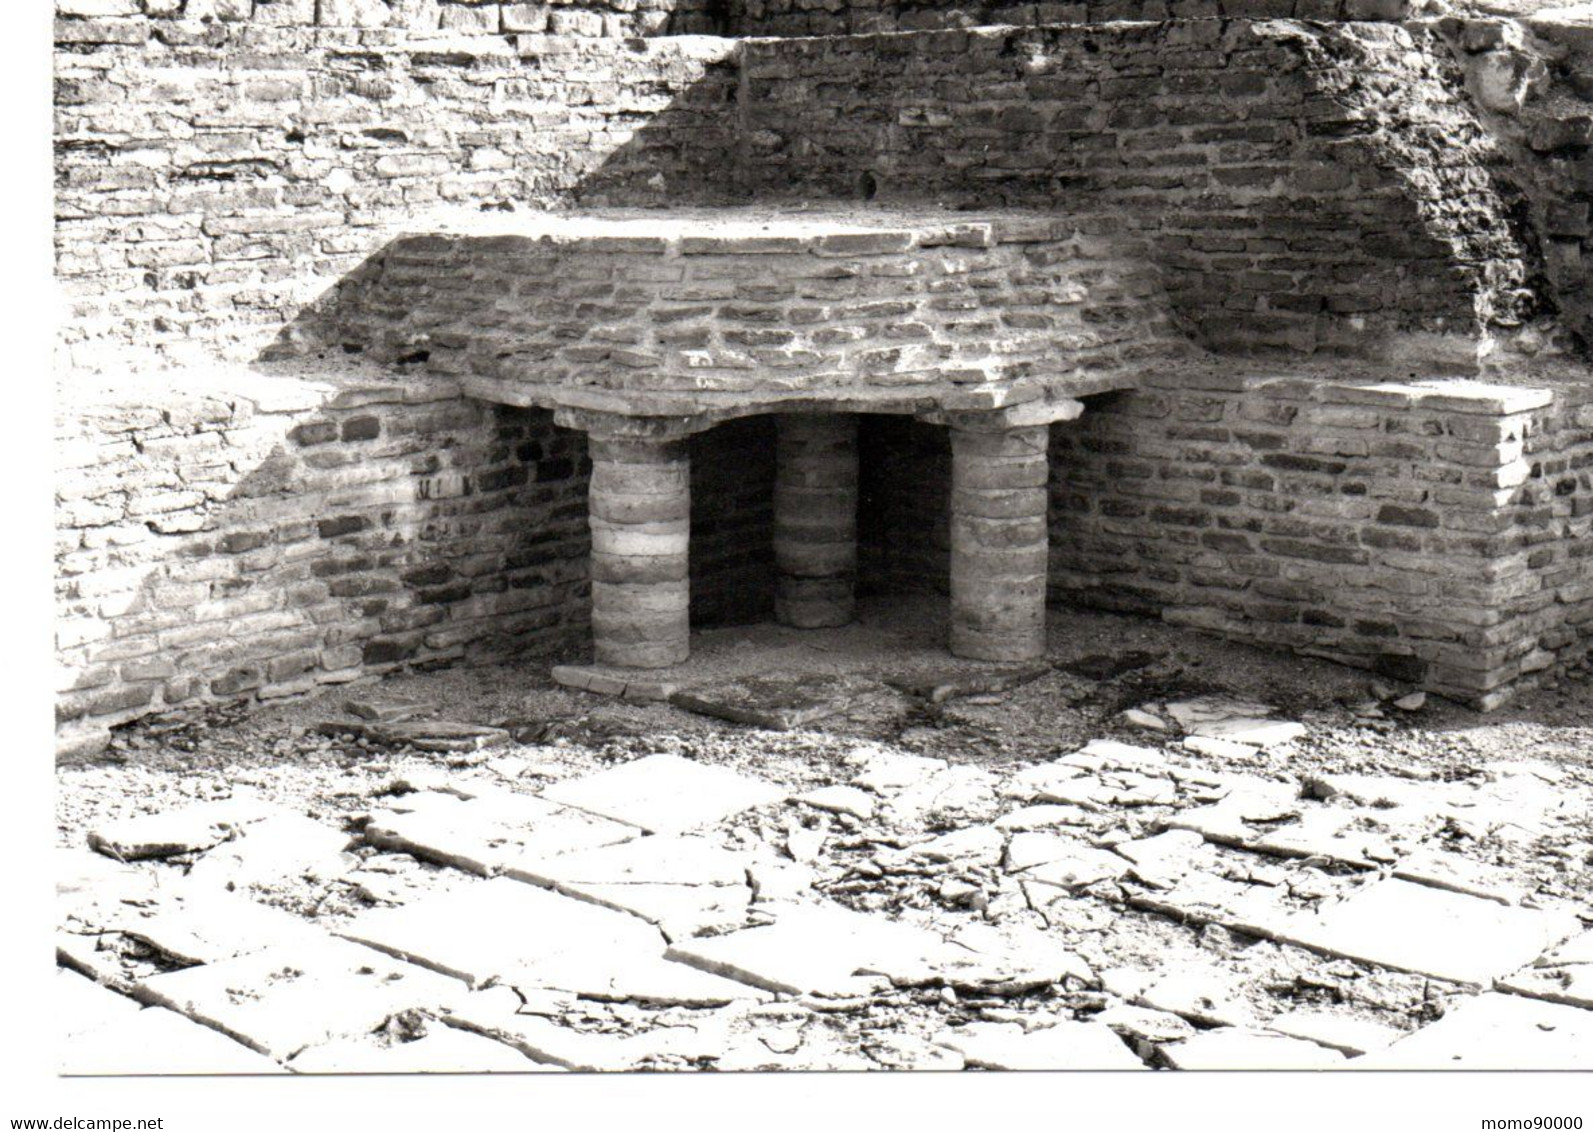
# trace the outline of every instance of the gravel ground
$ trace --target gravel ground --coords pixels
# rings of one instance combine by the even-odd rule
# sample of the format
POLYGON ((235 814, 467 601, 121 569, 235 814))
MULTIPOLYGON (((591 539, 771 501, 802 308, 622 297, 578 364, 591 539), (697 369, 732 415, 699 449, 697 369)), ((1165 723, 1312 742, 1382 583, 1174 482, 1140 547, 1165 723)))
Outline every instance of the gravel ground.
MULTIPOLYGON (((1548 789, 1593 797, 1593 693, 1582 669, 1487 717, 1431 697, 1416 711, 1387 703, 1411 689, 1376 685, 1364 673, 1199 636, 1140 619, 1056 610, 1052 619, 1051 672, 1014 690, 935 702, 903 693, 876 695, 808 729, 776 732, 726 723, 661 704, 633 703, 561 688, 549 679, 547 661, 410 674, 251 711, 235 708, 126 728, 101 759, 58 768, 59 846, 82 847, 90 830, 116 818, 249 791, 351 834, 357 871, 328 879, 307 876, 250 891, 250 897, 333 926, 402 891, 401 901, 476 878, 358 842, 367 814, 412 781, 436 774, 525 792, 649 754, 675 753, 751 773, 796 791, 850 779, 859 749, 929 755, 1005 775, 1103 738, 1176 749, 1177 739, 1124 721, 1124 709, 1215 694, 1270 704, 1308 729, 1287 751, 1201 755, 1204 769, 1267 779, 1360 773, 1439 783, 1486 781, 1527 768, 1548 789), (346 703, 419 704, 419 719, 505 727, 509 735, 483 748, 437 752, 387 746, 322 723, 347 718, 346 703)), ((882 832, 847 814, 752 810, 724 827, 727 845, 781 845, 802 826, 828 835, 814 888, 840 904, 943 930, 976 921, 1044 927, 1122 988, 1183 962, 1224 967, 1252 1016, 1263 1021, 1304 1004, 1408 1031, 1440 1016, 1453 987, 1161 915, 1101 893, 1053 904, 1042 913, 1012 906, 970 907, 945 895, 948 880, 982 883, 978 870, 922 869, 883 873, 868 863, 876 850, 991 819, 1008 807, 991 798, 948 813, 925 813, 918 828, 882 832)), ((912 1062, 924 1036, 953 1020, 1012 1021, 1066 1007, 1077 1016, 1106 1002, 1100 983, 968 1000, 935 988, 903 988, 825 1021, 881 1065, 912 1062)), ((1572 906, 1593 921, 1593 820, 1586 808, 1522 837, 1453 837, 1445 847, 1505 876, 1532 899, 1572 906)), ((814 637, 810 670, 875 675, 898 669, 939 633, 931 610, 910 605, 869 611, 870 632, 843 631, 840 642, 814 637)), ((793 645, 757 629, 726 631, 703 639, 704 672, 717 678, 773 654, 789 669, 793 645)), ((1092 816, 1091 834, 1102 844, 1155 832, 1155 819, 1116 810, 1092 816)), ((1286 860, 1279 867, 1305 899, 1333 889, 1347 869, 1313 869, 1286 860)), ((636 1006, 597 1007, 592 1025, 636 1028, 636 1006)), ((1255 855, 1218 848, 1216 870, 1242 869, 1255 855)), ((150 955, 129 954, 128 974, 149 973, 150 955)), ((152 867, 183 869, 191 862, 177 856, 152 867)))

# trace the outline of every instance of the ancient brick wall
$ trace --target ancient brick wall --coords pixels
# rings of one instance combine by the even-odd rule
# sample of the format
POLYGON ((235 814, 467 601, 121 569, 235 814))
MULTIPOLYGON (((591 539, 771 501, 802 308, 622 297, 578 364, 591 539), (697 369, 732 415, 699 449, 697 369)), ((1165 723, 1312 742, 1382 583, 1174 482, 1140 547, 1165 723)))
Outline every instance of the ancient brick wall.
POLYGON ((429 368, 499 383, 506 400, 540 387, 579 386, 623 395, 647 391, 718 392, 831 390, 908 392, 949 382, 989 389, 1060 374, 1132 374, 1151 361, 1188 354, 1155 275, 1103 227, 1079 231, 1071 220, 1025 214, 960 226, 954 213, 936 213, 919 227, 894 228, 889 213, 875 223, 879 231, 802 232, 799 217, 737 212, 728 234, 671 236, 663 226, 637 222, 642 235, 629 235, 631 221, 601 226, 588 236, 548 239, 496 222, 487 230, 400 238, 345 282, 320 321, 306 320, 305 335, 391 361, 425 352, 429 368))
POLYGON ((136 36, 139 25, 152 24, 154 35, 184 34, 209 24, 250 24, 267 27, 298 27, 379 28, 410 32, 491 35, 505 33, 548 33, 567 36, 614 37, 719 33, 724 21, 716 0, 327 0, 56 0, 57 38, 70 43, 136 36))
POLYGON ((1159 615, 1168 621, 1375 669, 1485 707, 1501 701, 1507 685, 1578 649, 1566 614, 1587 620, 1593 581, 1583 540, 1588 512, 1589 415, 1564 393, 1465 383, 1424 386, 1236 377, 1213 370, 1207 380, 1157 381, 1141 392, 1103 395, 1078 422, 1053 428, 1052 592, 1059 599, 1159 615))
POLYGON ((385 242, 384 226, 441 206, 462 210, 545 206, 568 199, 578 186, 597 199, 609 192, 660 203, 711 191, 717 176, 728 176, 729 43, 699 39, 638 41, 542 36, 412 41, 403 32, 207 23, 167 30, 159 21, 133 20, 123 38, 70 39, 57 54, 57 245, 68 364, 93 367, 113 349, 137 345, 178 363, 256 356, 279 328, 385 242))
POLYGON ((1542 12, 1523 20, 1445 18, 1435 24, 1465 71, 1466 90, 1509 164, 1510 174, 1524 192, 1533 230, 1540 242, 1542 270, 1557 310, 1559 327, 1576 337, 1584 354, 1593 353, 1593 24, 1570 9, 1542 12))
POLYGON ((1002 203, 1051 207, 1074 217, 1122 216, 1149 240, 1155 262, 1165 270, 1175 307, 1202 342, 1227 350, 1345 353, 1391 358, 1428 370, 1473 364, 1487 334, 1507 332, 1535 310, 1528 245, 1509 221, 1513 189, 1492 175, 1496 149, 1473 115, 1443 44, 1396 24, 1313 25, 1202 20, 1170 23, 752 41, 743 46, 744 171, 755 194, 923 199, 981 207, 1002 203))
POLYGON ((56 448, 59 715, 64 743, 93 742, 107 725, 169 707, 238 696, 279 697, 411 665, 487 659, 585 642, 588 550, 584 436, 554 427, 549 414, 464 399, 451 381, 420 378, 255 376, 226 373, 201 386, 132 386, 63 404, 56 448))
POLYGON ((1101 24, 1116 21, 1162 21, 1172 19, 1232 18, 1330 20, 1399 20, 1421 6, 1408 0, 1068 0, 1021 3, 1013 0, 731 0, 727 16, 729 34, 760 36, 819 36, 1006 25, 1101 24))

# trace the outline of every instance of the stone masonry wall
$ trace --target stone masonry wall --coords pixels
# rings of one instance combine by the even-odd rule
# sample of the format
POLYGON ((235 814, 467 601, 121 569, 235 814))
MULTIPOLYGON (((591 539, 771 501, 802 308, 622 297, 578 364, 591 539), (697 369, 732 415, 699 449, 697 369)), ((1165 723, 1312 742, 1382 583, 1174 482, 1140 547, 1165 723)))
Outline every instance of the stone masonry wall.
POLYGON ((727 34, 762 36, 821 36, 1005 25, 1101 24, 1116 21, 1162 21, 1172 19, 1230 18, 1332 20, 1404 20, 1422 4, 1409 0, 1059 0, 1023 3, 1010 0, 730 0, 727 34))
POLYGON ((66 364, 88 369, 129 346, 156 352, 166 361, 203 365, 216 356, 250 360, 296 315, 385 242, 386 226, 441 205, 468 210, 542 207, 569 199, 576 189, 658 203, 706 193, 729 171, 730 42, 699 39, 603 40, 545 36, 411 41, 404 32, 212 23, 174 30, 136 19, 120 37, 70 38, 56 55, 56 231, 66 364))
POLYGON ((65 42, 104 41, 117 36, 133 36, 138 25, 151 24, 155 35, 185 34, 212 24, 251 24, 268 27, 337 27, 380 28, 422 33, 443 32, 468 35, 546 32, 559 35, 616 37, 720 33, 724 22, 717 0, 56 0, 57 38, 65 42))
POLYGON ((1235 377, 1213 370, 1207 379, 1158 380, 1142 391, 1094 397, 1081 420, 1054 429, 1052 593, 1059 599, 1159 615, 1167 621, 1366 667, 1487 708, 1501 701, 1512 683, 1588 647, 1573 629, 1593 616, 1593 578, 1587 547, 1593 415, 1569 394, 1468 383, 1404 385, 1235 377))
POLYGON ((432 379, 258 377, 229 373, 202 387, 134 390, 63 404, 56 450, 59 715, 63 746, 98 742, 106 727, 152 711, 222 698, 285 696, 406 666, 541 652, 586 641, 587 551, 584 436, 554 427, 547 413, 499 407, 462 397, 454 383, 432 379))
POLYGON ((1203 343, 1226 350, 1343 353, 1388 358, 1431 372, 1475 364, 1490 334, 1506 333, 1537 312, 1543 297, 1531 291, 1531 244, 1512 222, 1513 188, 1494 176, 1497 148, 1475 119, 1447 49, 1428 33, 1395 24, 1195 21, 750 41, 743 48, 744 171, 754 195, 932 200, 959 206, 1033 205, 1084 218, 1109 212, 1147 236, 1178 311, 1203 343))

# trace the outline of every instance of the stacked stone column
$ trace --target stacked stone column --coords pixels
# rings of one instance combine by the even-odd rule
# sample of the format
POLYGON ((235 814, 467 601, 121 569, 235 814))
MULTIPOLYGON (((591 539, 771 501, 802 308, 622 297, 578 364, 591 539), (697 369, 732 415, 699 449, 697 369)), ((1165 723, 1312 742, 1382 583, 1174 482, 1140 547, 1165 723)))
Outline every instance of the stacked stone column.
POLYGON ((783 414, 777 420, 774 552, 777 566, 776 615, 778 622, 801 629, 847 625, 855 615, 858 482, 857 417, 851 414, 783 414))
POLYGON ((688 553, 690 518, 689 458, 684 440, 602 438, 593 435, 589 447, 593 466, 590 484, 590 523, 592 539, 592 621, 596 662, 638 668, 659 668, 685 661, 689 654, 689 592, 688 553))
POLYGON ((950 651, 959 657, 995 661, 1029 660, 1042 656, 1045 649, 1045 607, 1048 540, 1047 525, 1048 427, 1041 425, 983 429, 951 427, 953 461, 951 504, 951 608, 950 651))

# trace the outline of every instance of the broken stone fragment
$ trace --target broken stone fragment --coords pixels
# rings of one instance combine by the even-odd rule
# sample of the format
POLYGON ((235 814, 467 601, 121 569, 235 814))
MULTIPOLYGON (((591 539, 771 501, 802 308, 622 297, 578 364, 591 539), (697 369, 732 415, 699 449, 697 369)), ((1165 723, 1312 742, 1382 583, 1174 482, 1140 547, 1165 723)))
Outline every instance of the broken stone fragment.
POLYGON ((879 793, 888 793, 915 785, 947 767, 947 763, 941 759, 881 752, 871 752, 866 759, 863 771, 852 780, 853 785, 879 793))
POLYGON ((1172 727, 1168 722, 1160 717, 1142 709, 1132 708, 1122 712, 1120 717, 1126 725, 1142 729, 1161 732, 1169 731, 1172 727))
POLYGON ((217 1030, 190 1020, 169 1009, 154 1007, 135 1011, 125 1017, 80 1034, 62 1045, 58 1065, 64 1076, 90 1076, 273 1075, 285 1072, 278 1063, 217 1030))
POLYGON ((439 720, 418 722, 371 722, 360 720, 333 720, 316 724, 316 733, 335 738, 350 736, 383 746, 411 747, 417 750, 437 752, 462 752, 475 751, 507 742, 510 736, 507 729, 439 720))
POLYGON ((1394 879, 1371 883, 1346 899, 1311 912, 1298 912, 1272 926, 1272 938, 1327 954, 1469 984, 1487 986, 1497 977, 1512 973, 1578 930, 1577 918, 1567 913, 1508 907, 1484 899, 1394 879))
POLYGON ((861 969, 896 962, 915 962, 928 950, 943 945, 939 937, 879 918, 832 907, 796 905, 781 909, 774 923, 712 938, 681 941, 669 947, 667 958, 764 989, 785 993, 853 993, 868 980, 858 980, 861 969))
POLYGON ((518 1050, 492 1039, 434 1022, 416 1039, 384 1042, 374 1035, 346 1038, 304 1049, 287 1063, 295 1074, 346 1074, 471 1073, 559 1071, 559 1067, 534 1062, 518 1050))
POLYGON ((407 852, 423 859, 487 876, 510 869, 524 858, 538 858, 626 841, 641 834, 637 827, 561 806, 536 796, 508 793, 483 795, 467 800, 449 794, 419 793, 391 800, 395 809, 373 814, 363 833, 366 841, 379 847, 407 852))
POLYGON ((1086 1071, 1146 1069, 1144 1064, 1109 1027, 1093 1022, 1059 1022, 1054 1025, 1026 1032, 1022 1026, 1010 1023, 977 1023, 945 1031, 935 1041, 961 1054, 969 1066, 999 1070, 1063 1070, 1086 1071))
POLYGON ((1161 1046, 1161 1054, 1171 1068, 1184 1070, 1304 1070, 1337 1068, 1346 1065, 1344 1054, 1309 1041, 1250 1029, 1222 1028, 1198 1034, 1190 1038, 1161 1046))
POLYGON ((273 1058, 288 1058, 307 1046, 335 1038, 368 1032, 398 1011, 441 1007, 465 991, 461 983, 342 940, 323 938, 311 944, 277 947, 148 979, 141 985, 141 996, 224 1033, 273 1058))
POLYGON ((747 875, 752 858, 717 847, 701 838, 660 836, 540 859, 523 857, 506 871, 517 879, 548 886, 565 895, 634 915, 659 926, 671 940, 697 934, 709 928, 721 930, 743 925, 752 894, 747 875))
POLYGON ((657 833, 680 833, 728 818, 747 809, 784 800, 786 793, 775 785, 723 768, 668 754, 648 756, 583 778, 562 782, 543 790, 543 798, 657 833))
POLYGON ((1159 978, 1133 1000, 1135 1005, 1176 1014, 1197 1024, 1208 1026, 1242 1026, 1254 1021, 1254 1013, 1243 997, 1243 988, 1239 975, 1224 968, 1186 965, 1159 978))
POLYGON ((854 786, 832 785, 811 790, 795 797, 795 801, 824 811, 850 814, 862 820, 867 820, 873 817, 876 807, 876 800, 874 796, 854 786))
POLYGON ((1307 1040, 1353 1057, 1384 1048, 1404 1036, 1403 1031, 1361 1019, 1314 1010, 1296 1010, 1277 1017, 1266 1024, 1269 1030, 1291 1037, 1307 1040))
POLYGON ((937 862, 955 862, 993 865, 1001 860, 1005 840, 1000 832, 990 827, 977 825, 944 834, 913 846, 910 852, 914 856, 937 862))
POLYGON ((479 987, 494 976, 512 982, 515 971, 555 955, 575 953, 605 956, 617 969, 631 958, 658 955, 665 943, 657 928, 640 918, 561 895, 517 880, 500 878, 479 882, 397 908, 370 910, 338 930, 338 935, 479 987))
POLYGON ((58 968, 50 989, 51 1007, 59 1037, 68 1038, 97 1029, 122 1019, 140 1009, 140 1004, 133 999, 108 988, 77 972, 64 968, 58 968))
POLYGON ((1088 812, 1077 806, 1042 804, 1019 808, 995 820, 995 828, 1006 831, 1030 831, 1065 826, 1088 825, 1090 820, 1088 812))
POLYGON ((344 875, 354 862, 345 852, 352 840, 346 832, 302 815, 286 813, 240 827, 231 839, 206 851, 188 870, 189 881, 231 888, 260 884, 274 884, 310 875, 326 880, 344 875))
POLYGON ((286 815, 288 811, 254 798, 236 796, 229 799, 195 804, 191 806, 118 820, 89 833, 89 846, 108 856, 125 861, 171 856, 210 849, 231 837, 243 827, 270 817, 286 815))
POLYGON ((1355 1061, 1355 1068, 1421 1070, 1593 1070, 1593 1011, 1506 994, 1487 993, 1462 1001, 1438 1020, 1380 1051, 1371 1052, 1355 1061))
POLYGON ((428 705, 419 701, 387 698, 359 698, 346 701, 342 710, 363 720, 381 723, 389 723, 409 720, 427 709, 428 705))

